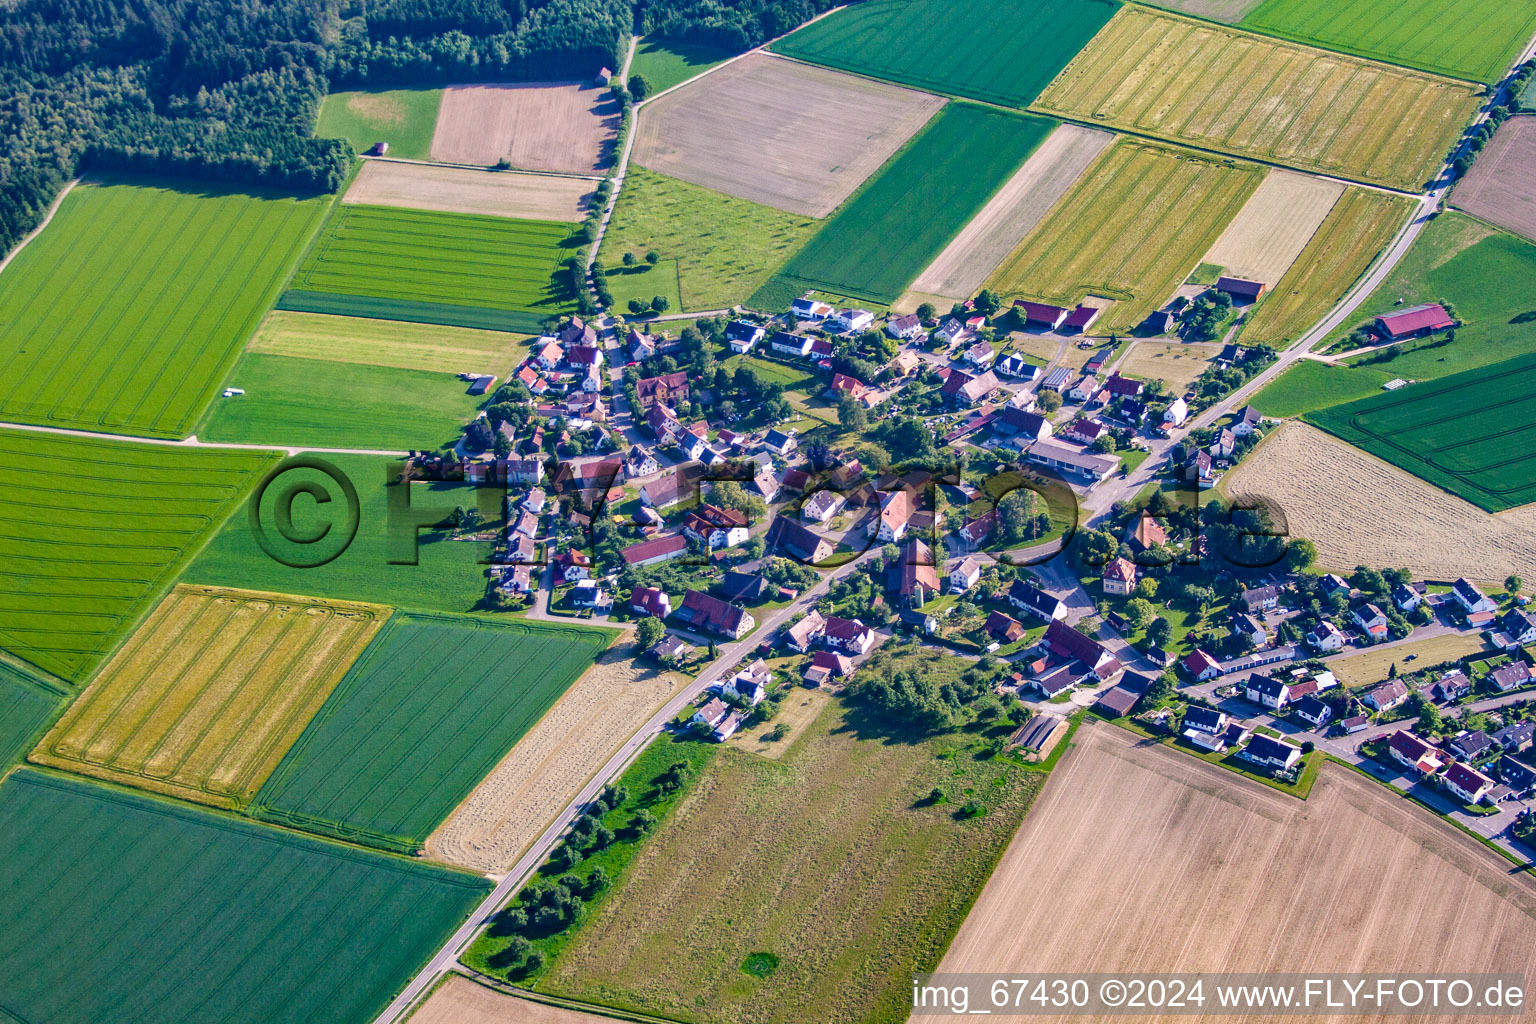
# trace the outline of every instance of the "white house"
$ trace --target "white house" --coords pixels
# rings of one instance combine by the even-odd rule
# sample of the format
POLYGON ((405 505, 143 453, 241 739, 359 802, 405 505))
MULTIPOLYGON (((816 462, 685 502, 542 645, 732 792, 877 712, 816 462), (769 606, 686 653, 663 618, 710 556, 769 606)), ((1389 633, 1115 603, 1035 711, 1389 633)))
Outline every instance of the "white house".
POLYGON ((815 493, 802 504, 801 517, 810 522, 824 523, 839 513, 846 504, 845 496, 835 491, 823 490, 815 493))
POLYGON ((1322 621, 1307 634, 1307 642, 1317 649, 1323 651, 1337 651, 1343 648, 1344 642, 1343 633, 1330 621, 1322 621))
POLYGON ((1252 738, 1242 752, 1243 757, 1253 763, 1275 770, 1287 770, 1294 766, 1302 757, 1300 748, 1285 741, 1259 734, 1252 738))
POLYGON ((809 298, 801 298, 793 301, 790 310, 792 314, 799 319, 819 321, 824 320, 832 314, 833 310, 829 304, 809 298))
POLYGON ((1123 596, 1131 594, 1137 582, 1137 566, 1129 560, 1117 557, 1104 568, 1101 581, 1104 593, 1123 596))
POLYGON ((897 339, 910 341, 918 337, 922 332, 922 322, 916 314, 907 314, 890 318, 887 323, 886 332, 897 339))
POLYGON ((861 309, 842 309, 830 321, 830 326, 847 333, 852 333, 862 331, 874 325, 875 317, 871 312, 861 309))
POLYGON ((966 557, 952 569, 949 575, 949 585, 952 593, 963 593, 968 591, 978 582, 982 564, 975 557, 966 557))
POLYGON ((782 332, 777 332, 773 337, 770 343, 770 347, 773 351, 792 356, 803 357, 807 355, 816 339, 811 336, 805 336, 782 332))
POLYGON ((1182 426, 1187 419, 1189 414, 1188 406, 1182 397, 1178 397, 1170 404, 1164 413, 1163 420, 1165 424, 1177 427, 1182 426))
POLYGON ((1495 785, 1493 780, 1479 771, 1461 763, 1455 763, 1447 770, 1444 776, 1445 787, 1465 803, 1471 805, 1477 804, 1495 785))
POLYGON ((847 619, 834 616, 828 616, 822 628, 822 638, 827 645, 851 654, 862 655, 868 652, 876 638, 875 631, 858 619, 847 619))
POLYGON ((771 680, 771 673, 763 659, 759 658, 749 666, 742 668, 723 684, 722 693, 726 696, 746 701, 755 706, 765 699, 768 685, 771 680))
POLYGON ((729 323, 726 332, 726 338, 732 352, 740 354, 748 352, 765 336, 766 332, 762 327, 743 320, 739 320, 729 323))
POLYGON ((1221 665, 1213 657, 1203 650, 1197 649, 1184 658, 1181 664, 1187 673, 1197 681, 1206 681, 1217 678, 1221 673, 1221 665))
POLYGON ((1249 702, 1271 709, 1279 709, 1285 707, 1290 701, 1290 685, 1267 675, 1255 673, 1250 676, 1244 686, 1244 696, 1249 702))

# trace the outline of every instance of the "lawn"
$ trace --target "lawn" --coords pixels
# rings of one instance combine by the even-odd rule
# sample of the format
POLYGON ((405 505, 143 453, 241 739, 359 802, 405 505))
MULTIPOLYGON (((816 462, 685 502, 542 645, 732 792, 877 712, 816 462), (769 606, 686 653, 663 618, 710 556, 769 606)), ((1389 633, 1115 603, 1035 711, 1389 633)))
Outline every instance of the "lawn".
POLYGON ((541 320, 573 309, 571 282, 560 262, 574 253, 578 244, 572 224, 358 205, 338 205, 281 301, 284 309, 414 321, 456 326, 537 332, 541 320))
POLYGON ((726 358, 721 365, 731 373, 743 366, 748 368, 764 381, 782 385, 786 391, 801 391, 812 392, 819 391, 816 375, 801 368, 787 365, 749 355, 737 355, 726 358))
POLYGON ((630 77, 641 76, 646 80, 651 96, 694 77, 731 56, 731 51, 701 43, 658 37, 645 37, 639 41, 629 69, 630 77))
POLYGON ((1116 300, 1095 328, 1099 330, 1126 330, 1137 325, 1174 293, 1263 180, 1264 171, 1256 165, 1240 164, 1152 143, 1126 140, 1111 147, 999 266, 987 283, 1002 296, 1073 305, 1091 294, 1116 300))
POLYGON ((609 273, 609 284, 621 309, 628 298, 663 294, 675 300, 674 310, 705 310, 725 308, 746 299, 805 244, 821 222, 633 166, 627 174, 599 255, 609 273), (655 250, 663 260, 658 268, 624 274, 623 256, 632 252, 644 267, 644 256, 655 250), (670 287, 647 285, 646 280, 664 274, 669 265, 676 280, 670 287))
POLYGON ((162 1024, 171 1021, 367 1024, 450 935, 491 888, 485 878, 344 847, 191 807, 24 768, 0 785, 0 890, 6 891, 6 914, 0 930, 1 1015, 8 1020, 74 1024, 162 1024))
POLYGON ((906 1019, 912 972, 933 969, 1045 778, 1002 758, 978 757, 981 741, 970 735, 890 739, 855 712, 833 701, 780 761, 726 746, 713 757, 668 819, 643 844, 613 888, 534 984, 541 991, 686 1022, 855 1021, 906 1019), (956 806, 973 799, 987 807, 980 817, 957 821, 956 806), (935 805, 927 797, 935 787, 948 797, 935 805), (762 963, 777 965, 765 973, 748 969, 762 963))
POLYGON ((1526 4, 1490 4, 1480 0, 1358 0, 1342 8, 1331 0, 1266 0, 1244 18, 1241 27, 1302 42, 1464 79, 1492 84, 1501 78, 1536 30, 1536 8, 1526 4))
POLYGON ((813 288, 885 304, 893 302, 1005 182, 1056 125, 1051 120, 952 102, 834 214, 754 301, 765 308, 772 307, 761 298, 813 288))
POLYGON ((0 777, 30 749, 61 708, 71 692, 64 682, 4 656, 0 656, 0 777))
POLYGON ((1436 172, 1481 101, 1481 87, 1429 74, 1308 47, 1140 6, 1125 6, 1044 92, 1032 109, 1157 138, 1363 182, 1418 192, 1436 172))
POLYGON ((941 93, 1015 107, 1027 106, 1109 20, 1117 7, 1106 0, 1035 0, 1029 3, 999 5, 985 0, 871 0, 842 9, 772 45, 771 50, 814 63, 941 93))
POLYGON ((225 382, 226 386, 245 390, 245 394, 217 399, 197 433, 203 440, 297 446, 390 450, 431 449, 453 443, 487 397, 467 394, 469 384, 453 374, 246 352, 225 382))
POLYGON ((373 91, 349 91, 330 94, 322 102, 315 131, 316 138, 345 138, 358 154, 379 142, 389 143, 389 156, 417 160, 428 160, 442 94, 441 89, 402 89, 373 91))
POLYGON ((1285 275, 1276 283, 1249 314, 1242 335, 1243 340, 1283 347, 1303 334, 1323 318, 1366 271, 1399 230, 1414 206, 1408 198, 1360 188, 1348 187, 1285 275))
POLYGON ((667 312, 674 312, 683 308, 679 260, 667 259, 652 265, 642 260, 634 267, 619 267, 607 271, 606 278, 612 297, 612 307, 617 313, 626 314, 630 299, 637 299, 646 304, 653 304, 656 297, 663 297, 668 303, 667 312))
POLYGON ((355 487, 359 502, 355 539, 343 546, 350 518, 340 486, 324 473, 298 467, 285 470, 263 499, 261 509, 268 541, 279 556, 303 566, 340 551, 333 560, 312 568, 296 567, 276 560, 262 549, 245 513, 232 517, 185 572, 182 582, 215 585, 361 601, 422 610, 468 612, 481 606, 485 595, 485 565, 492 551, 489 543, 447 540, 444 532, 422 529, 418 549, 412 550, 409 525, 391 532, 389 502, 394 495, 401 523, 441 523, 458 506, 481 509, 486 518, 499 518, 503 488, 439 483, 411 483, 408 499, 400 491, 397 460, 381 456, 327 456, 325 460, 355 487), (313 483, 331 500, 325 505, 302 495, 293 502, 293 534, 310 536, 328 527, 332 530, 315 545, 290 545, 273 526, 278 497, 313 483), (417 564, 400 564, 415 557, 417 564))
POLYGON ((1374 367, 1350 369, 1305 359, 1299 361, 1262 389, 1253 399, 1253 404, 1263 415, 1276 418, 1297 416, 1328 407, 1376 395, 1382 387, 1395 374, 1374 367))
POLYGON ((1527 355, 1308 414, 1304 419, 1355 445, 1493 513, 1536 501, 1536 352, 1527 355))
POLYGON ((0 460, 9 470, 0 479, 0 648, 71 682, 82 682, 122 640, 188 561, 241 502, 260 472, 277 460, 273 454, 259 452, 195 451, 150 444, 100 441, 4 430, 0 435, 0 460))
POLYGON ((277 294, 321 218, 328 200, 268 196, 217 187, 86 181, 67 195, 49 226, 19 253, 0 276, 0 420, 179 439, 188 435, 241 348, 277 294))
POLYGON ((503 377, 529 353, 528 336, 511 333, 342 316, 332 316, 275 310, 264 320, 244 351, 248 354, 278 355, 407 369, 452 372, 467 371, 493 373, 503 377))
POLYGON ((610 643, 609 632, 578 627, 398 613, 352 668, 258 794, 250 813, 266 820, 399 852, 416 852, 425 840, 610 643))

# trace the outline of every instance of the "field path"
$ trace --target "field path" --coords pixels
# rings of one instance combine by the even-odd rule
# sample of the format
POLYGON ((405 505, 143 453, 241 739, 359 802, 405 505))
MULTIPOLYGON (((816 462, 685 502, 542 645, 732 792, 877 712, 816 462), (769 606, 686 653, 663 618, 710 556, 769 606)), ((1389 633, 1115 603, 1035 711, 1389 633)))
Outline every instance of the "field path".
POLYGON ((267 445, 225 442, 202 442, 194 435, 182 440, 168 440, 118 434, 5 422, 0 422, 0 429, 6 429, 92 439, 149 444, 153 445, 213 449, 267 451, 283 451, 290 455, 309 453, 344 455, 373 455, 405 458, 409 455, 407 451, 267 445))
POLYGON ((70 180, 65 184, 46 212, 44 217, 36 228, 20 241, 0 262, 0 273, 4 270, 28 244, 38 237, 49 224, 62 204, 64 200, 82 179, 78 177, 70 180))

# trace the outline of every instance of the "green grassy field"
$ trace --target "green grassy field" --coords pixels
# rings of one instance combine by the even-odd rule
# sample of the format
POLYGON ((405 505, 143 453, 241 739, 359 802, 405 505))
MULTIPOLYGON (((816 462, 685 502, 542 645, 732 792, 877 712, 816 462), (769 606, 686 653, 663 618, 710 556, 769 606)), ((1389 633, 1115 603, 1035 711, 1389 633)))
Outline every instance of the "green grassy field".
MULTIPOLYGON (((777 295, 814 288, 884 304, 893 302, 993 195, 1057 124, 1051 120, 952 102, 833 215, 762 291, 777 295)), ((761 308, 776 308, 760 299, 753 302, 761 308)))
POLYGON ((577 627, 397 613, 349 672, 256 797, 250 813, 262 819, 399 852, 413 852, 610 643, 609 632, 577 627))
POLYGON ((993 273, 986 284, 1006 299, 1018 298, 1071 305, 1090 295, 1116 299, 1095 330, 1126 330, 1138 324, 1174 293, 1263 180, 1264 169, 1145 142, 1124 140, 1109 148, 993 273))
MULTIPOLYGON (((401 484, 385 485, 397 460, 381 456, 329 456, 324 460, 352 482, 359 496, 356 538, 333 560, 314 568, 295 567, 276 561, 260 547, 245 511, 231 518, 184 573, 182 582, 362 601, 431 611, 468 612, 480 606, 485 595, 485 565, 492 551, 489 543, 449 541, 442 532, 422 531, 415 565, 390 563, 410 557, 409 528, 400 531, 395 542, 389 526, 388 500, 401 484)), ((294 532, 310 535, 328 527, 342 539, 348 518, 340 486, 322 473, 306 469, 288 469, 264 498, 261 509, 264 523, 273 524, 277 501, 293 485, 317 484, 332 500, 324 506, 302 496, 293 502, 294 532)), ((475 488, 467 485, 412 483, 409 498, 412 521, 439 522, 457 506, 481 507, 487 518, 501 514, 497 488, 475 488)), ((334 553, 340 547, 329 532, 316 549, 287 544, 271 525, 267 533, 277 553, 300 564, 334 553)))
MULTIPOLYGON (((629 300, 633 298, 651 304, 656 296, 663 296, 669 304, 668 313, 684 309, 681 286, 680 260, 660 260, 655 266, 642 261, 634 267, 626 268, 621 266, 606 273, 615 311, 626 313, 629 300)), ((691 308, 701 310, 708 307, 696 304, 691 308)))
POLYGON ((65 198, 52 222, 0 274, 0 420, 179 439, 189 433, 251 332, 276 296, 325 209, 327 200, 265 197, 209 186, 190 188, 123 182, 83 182, 65 198))
POLYGON ((245 395, 217 399, 197 433, 203 440, 388 450, 429 449, 453 442, 486 398, 467 395, 468 383, 451 374, 282 356, 245 353, 225 383, 246 390, 245 395))
POLYGON ((686 1022, 901 1021, 909 1014, 911 973, 934 968, 1045 778, 1000 758, 979 758, 980 738, 965 735, 923 740, 869 735, 859 713, 833 702, 778 762, 729 746, 715 754, 667 820, 644 843, 614 887, 535 982, 537 990, 686 1022), (777 969, 756 977, 742 969, 747 957, 763 952, 777 959, 777 969), (955 807, 974 798, 988 807, 981 817, 957 821, 955 807), (926 797, 937 786, 949 801, 932 805, 926 797))
POLYGON ((1492 4, 1479 0, 1358 0, 1343 7, 1330 0, 1266 0, 1244 18, 1241 27, 1314 45, 1469 80, 1492 83, 1500 79, 1536 29, 1536 7, 1526 4, 1492 4))
POLYGON ((322 102, 315 131, 317 138, 345 138, 357 153, 361 153, 377 142, 388 142, 390 157, 423 160, 428 159, 441 99, 441 89, 403 89, 375 91, 349 91, 330 94, 322 102))
POLYGON ((807 242, 820 222, 652 172, 633 166, 625 180, 599 255, 609 271, 609 284, 622 310, 626 298, 662 294, 679 299, 674 309, 701 310, 724 308, 746 299, 807 242), (623 254, 632 251, 641 262, 652 249, 660 254, 662 262, 655 270, 633 275, 621 274, 623 254), (646 279, 664 273, 669 263, 675 265, 678 284, 675 290, 645 285, 646 279))
POLYGON ((451 314, 463 308, 521 314, 517 322, 531 321, 531 331, 542 318, 570 311, 573 295, 559 262, 575 252, 576 240, 569 224, 354 205, 339 205, 294 278, 283 308, 443 323, 455 326, 494 327, 495 323, 462 323, 451 314), (318 309, 289 301, 312 294, 344 297, 340 309, 318 309), (433 321, 434 312, 447 318, 433 321))
POLYGON ((5 891, 7 912, 0 926, 1 1018, 55 1024, 159 1024, 170 1020, 270 1024, 324 1020, 345 1024, 366 1024, 455 929, 490 888, 485 878, 311 839, 222 815, 30 769, 20 769, 0 787, 0 890, 5 891))
POLYGON ((1253 403, 1263 415, 1277 418, 1298 416, 1315 410, 1364 398, 1379 393, 1382 385, 1393 378, 1394 374, 1374 367, 1350 368, 1334 366, 1311 360, 1301 360, 1288 369, 1254 396, 1253 403))
POLYGON ((70 691, 65 682, 0 654, 0 776, 31 749, 62 707, 70 691))
POLYGON ((731 56, 731 51, 709 45, 660 37, 648 37, 639 41, 629 70, 631 76, 640 75, 646 80, 652 95, 690 79, 731 56))
POLYGON ((195 451, 142 443, 108 442, 0 430, 0 462, 8 468, 0 482, 0 648, 71 682, 82 682, 128 632, 214 530, 236 508, 262 470, 276 461, 275 456, 261 452, 195 451))
POLYGON ((1536 500, 1536 353, 1314 412, 1304 418, 1355 445, 1493 513, 1536 500))
POLYGON ((983 0, 871 0, 848 7, 805 27, 770 47, 774 51, 815 63, 937 92, 1020 108, 1028 105, 1112 16, 1117 6, 1105 0, 1035 0, 1029 3, 1000 5, 983 0))

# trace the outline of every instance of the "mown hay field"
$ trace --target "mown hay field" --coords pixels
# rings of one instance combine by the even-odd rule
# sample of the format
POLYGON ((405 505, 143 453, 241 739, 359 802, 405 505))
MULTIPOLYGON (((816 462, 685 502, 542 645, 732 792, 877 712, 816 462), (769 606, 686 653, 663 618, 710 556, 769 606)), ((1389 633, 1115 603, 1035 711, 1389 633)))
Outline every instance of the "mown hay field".
POLYGON ((180 586, 172 590, 30 755, 30 761, 217 807, 237 809, 250 800, 389 616, 389 608, 221 589, 180 586))
POLYGON ((1189 343, 1136 340, 1131 342, 1130 350, 1116 372, 1140 378, 1161 380, 1167 383, 1170 392, 1179 394, 1212 365, 1210 361, 1222 347, 1219 343, 1189 343))
POLYGON ((765 1024, 770 1021, 844 1022, 899 1019, 910 1004, 910 975, 936 962, 1044 779, 1004 760, 976 758, 976 739, 895 740, 866 734, 857 714, 837 704, 828 708, 780 761, 725 747, 711 759, 678 805, 641 847, 617 882, 534 984, 539 990, 675 1020, 765 1024), (974 797, 989 808, 981 817, 956 821, 954 804, 930 805, 925 796, 939 786, 958 804, 974 797), (743 973, 743 960, 758 952, 777 957, 778 967, 764 978, 743 973))
POLYGON ((1061 123, 1053 131, 975 217, 971 219, 915 281, 911 291, 948 299, 951 303, 971 298, 980 290, 990 274, 1094 162, 1115 137, 1110 133, 1061 123))
POLYGON ((0 648, 72 683, 83 682, 134 626, 142 614, 243 499, 259 473, 276 462, 276 455, 263 452, 207 451, 0 430, 0 460, 7 468, 0 484, 0 648))
POLYGON ((1100 330, 1128 330, 1169 299, 1263 180, 1262 168, 1138 141, 1122 140, 1105 152, 1068 193, 1000 265, 987 283, 1002 296, 1073 305, 1091 294, 1117 300, 1095 327, 1100 330))
POLYGON ((872 0, 843 8, 773 44, 773 51, 807 61, 937 92, 1008 106, 1025 107, 1116 12, 1109 0, 1039 0, 1033 3, 1000 5, 983 0, 872 0))
POLYGON ((1432 177, 1480 102, 1480 89, 1469 84, 1254 35, 1137 6, 1128 6, 1075 58, 1037 101, 1035 109, 1178 142, 1416 192, 1432 177))
POLYGON ((177 439, 187 436, 252 330, 271 304, 324 213, 325 200, 260 196, 210 185, 188 188, 144 183, 86 181, 66 195, 50 225, 18 253, 0 276, 0 420, 177 439))
POLYGON ((384 160, 366 160, 343 197, 344 203, 564 222, 581 221, 592 198, 593 182, 588 178, 407 163, 384 160))
POLYGON ((1239 22, 1264 0, 1152 0, 1151 6, 1164 8, 1196 17, 1233 24, 1239 22))
MULTIPOLYGON (((945 973, 1164 972, 1307 972, 1323 963, 1338 971, 1427 973, 1462 964, 1461 969, 1529 975, 1536 964, 1536 886, 1500 856, 1387 787, 1335 764, 1325 764, 1305 803, 1113 726, 1089 720, 1000 862, 938 970, 945 973), (1085 878, 1113 886, 1104 898, 1073 898, 1085 878), (1392 885, 1362 885, 1361 870, 1389 870, 1392 885)), ((1133 1021, 1188 1019, 1168 1014, 1100 1018, 1133 1021)), ((1065 1022, 1083 1019, 1063 1014, 1033 1019, 1065 1022)), ((1475 1013, 1446 1019, 1477 1020, 1475 1013)))
POLYGON ((1201 262, 1221 267, 1226 275, 1260 281, 1268 285, 1277 284, 1306 246, 1344 191, 1344 186, 1338 183, 1273 168, 1201 262))
POLYGON ((1308 538, 1318 546, 1320 563, 1331 570, 1349 572, 1360 564, 1408 567, 1418 578, 1451 579, 1461 576, 1495 583, 1511 573, 1536 579, 1536 506, 1491 515, 1320 430, 1295 421, 1286 423, 1268 437, 1221 485, 1226 495, 1265 499, 1282 512, 1291 536, 1308 538))
POLYGON ((1532 354, 1307 414, 1308 421, 1493 513, 1536 501, 1536 354, 1532 354))
POLYGON ((686 680, 683 676, 646 666, 628 649, 608 650, 569 688, 428 839, 424 847, 429 857, 488 874, 504 874, 596 771, 686 680))
POLYGON ((1241 27, 1323 47, 1400 64, 1455 77, 1492 84, 1499 80, 1536 30, 1536 10, 1525 4, 1492 4, 1476 0, 1357 0, 1343 7, 1328 0, 1266 0, 1244 18, 1241 27))
POLYGON ((33 747, 40 735, 73 692, 64 681, 0 654, 0 777, 33 747))
POLYGON ((816 220, 636 167, 628 172, 600 251, 615 302, 622 308, 628 298, 668 293, 668 284, 661 283, 669 272, 674 276, 680 310, 707 310, 727 308, 747 299, 806 242, 821 224, 816 220), (654 268, 644 259, 653 250, 662 257, 654 268), (638 260, 633 268, 623 266, 624 255, 632 253, 638 260))
POLYGON ((1536 115, 1512 117, 1500 127, 1492 141, 1479 156, 1468 175, 1456 185, 1451 198, 1453 205, 1485 220, 1536 241, 1536 115))
POLYGON ((1345 686, 1353 688, 1370 685, 1388 678, 1393 666, 1405 671, 1430 667, 1462 658, 1482 651, 1485 645, 1480 637, 1453 633, 1383 649, 1371 650, 1329 662, 1328 667, 1345 686), (1412 655, 1414 662, 1406 661, 1412 655))
POLYGON ((265 319, 245 349, 247 353, 440 372, 489 372, 503 376, 528 353, 526 335, 433 325, 275 310, 265 319))
POLYGON ((529 83, 454 86, 444 89, 431 145, 431 159, 453 163, 493 165, 504 159, 518 169, 591 175, 602 171, 611 163, 620 117, 619 104, 608 89, 589 82, 529 83))
POLYGON ((792 213, 817 219, 827 217, 945 104, 941 98, 759 53, 742 58, 645 105, 637 115, 633 159, 639 167, 792 213))
POLYGON ((282 302, 284 309, 442 323, 448 325, 536 331, 540 320, 572 309, 573 288, 561 261, 575 252, 572 224, 343 204, 338 206, 300 268, 282 302))
POLYGON ((357 153, 362 153, 378 142, 388 142, 390 156, 418 160, 428 159, 442 95, 441 89, 402 89, 371 91, 346 91, 328 94, 322 102, 315 131, 316 138, 345 138, 357 153))
POLYGON ((1248 315, 1242 339, 1280 347, 1297 338, 1320 321, 1366 271, 1401 228, 1414 204, 1409 198, 1351 186, 1345 190, 1285 273, 1248 315))
POLYGON ((181 804, 21 768, 0 786, 0 889, 6 892, 6 915, 0 926, 0 970, 5 978, 0 1010, 8 1019, 67 1024, 160 1024, 170 1020, 283 1024, 323 1020, 346 1024, 367 1024, 464 920, 489 890, 488 882, 467 874, 340 846, 181 804), (88 940, 89 956, 68 954, 88 940))
POLYGON ((611 639, 609 632, 585 628, 399 612, 344 678, 259 792, 250 810, 258 818, 392 851, 413 852, 581 675, 611 639))
POLYGON ((407 1020, 412 1024, 611 1024, 612 1017, 583 1013, 504 994, 459 974, 451 974, 407 1020))
MULTIPOLYGON (((809 288, 884 304, 893 303, 1006 182, 1056 125, 1054 121, 956 102, 950 105, 795 254, 766 289, 798 293, 809 288)), ((775 303, 758 301, 765 308, 780 308, 775 303)))

